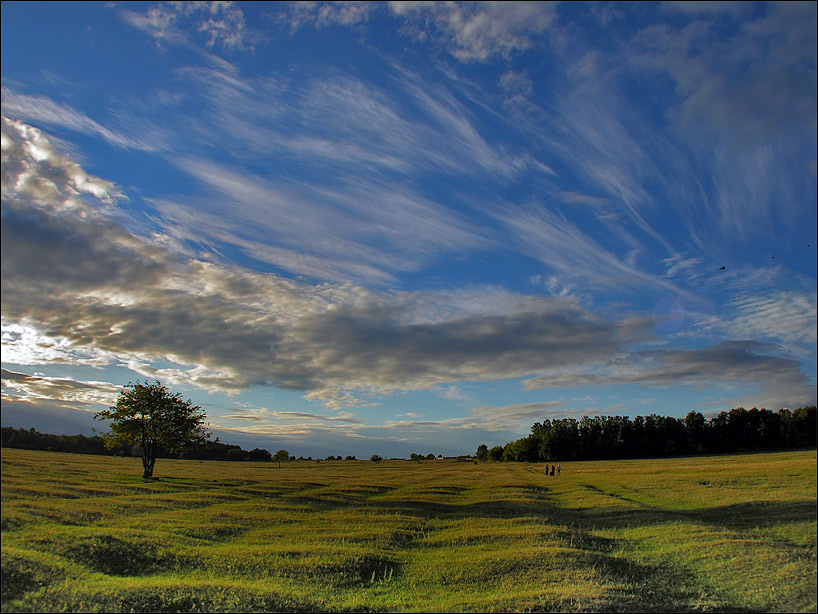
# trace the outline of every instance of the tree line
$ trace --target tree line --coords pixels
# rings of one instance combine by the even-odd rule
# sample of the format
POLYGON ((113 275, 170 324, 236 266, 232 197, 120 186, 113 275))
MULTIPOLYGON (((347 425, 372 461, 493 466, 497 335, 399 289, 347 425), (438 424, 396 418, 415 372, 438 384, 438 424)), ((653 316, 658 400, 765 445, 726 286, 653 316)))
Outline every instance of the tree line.
POLYGON ((707 419, 699 412, 690 411, 684 419, 657 415, 639 416, 632 420, 625 416, 602 416, 548 420, 533 424, 529 435, 501 446, 489 447, 483 444, 477 448, 476 457, 481 460, 538 462, 547 461, 596 460, 752 452, 816 447, 816 406, 805 406, 794 410, 782 409, 775 411, 754 408, 749 410, 739 407, 707 419))
MULTIPOLYGON (((533 424, 529 435, 501 446, 488 447, 484 443, 477 448, 476 457, 480 460, 537 462, 546 461, 597 460, 765 451, 816 447, 816 406, 805 406, 792 411, 783 408, 777 411, 737 408, 708 419, 698 412, 691 412, 683 419, 652 414, 644 417, 603 416, 547 420, 533 424)), ((131 444, 114 445, 99 436, 45 434, 35 430, 2 427, 0 443, 5 447, 85 454, 140 456, 139 446, 131 444)), ((173 453, 160 449, 156 452, 159 458, 177 458, 193 460, 268 461, 297 460, 284 449, 273 454, 265 449, 244 450, 238 445, 221 443, 217 438, 185 447, 173 453)), ((411 454, 411 461, 435 458, 433 454, 411 454)), ((341 456, 328 456, 325 460, 341 460, 341 456)), ((356 460, 354 456, 346 456, 344 460, 356 460)))
MULTIPOLYGON (((85 454, 132 456, 140 456, 139 446, 129 444, 107 447, 102 436, 68 435, 60 435, 41 433, 33 428, 27 430, 22 428, 2 427, 2 447, 85 454)), ((236 445, 222 443, 217 439, 197 445, 191 445, 180 451, 171 453, 161 449, 157 451, 157 458, 177 458, 193 460, 257 461, 290 460, 290 455, 281 450, 274 455, 269 450, 257 448, 247 451, 236 445)))

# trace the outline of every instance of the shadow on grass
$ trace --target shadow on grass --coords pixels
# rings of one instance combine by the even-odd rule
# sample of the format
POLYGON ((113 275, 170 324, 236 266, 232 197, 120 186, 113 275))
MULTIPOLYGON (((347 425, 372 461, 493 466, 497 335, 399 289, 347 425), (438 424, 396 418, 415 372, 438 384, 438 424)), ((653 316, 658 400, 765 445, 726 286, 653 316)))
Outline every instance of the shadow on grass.
MULTIPOLYGON (((765 501, 686 510, 676 510, 654 507, 613 494, 618 503, 605 507, 571 509, 562 507, 547 487, 535 485, 514 485, 493 490, 498 500, 460 503, 456 500, 426 500, 420 497, 408 499, 372 498, 355 497, 355 504, 386 514, 398 514, 417 518, 421 523, 436 519, 494 518, 499 519, 526 518, 538 519, 554 526, 556 530, 545 537, 550 545, 560 549, 560 557, 568 557, 564 568, 591 570, 609 587, 593 604, 592 611, 611 612, 660 612, 717 611, 748 612, 757 611, 734 602, 724 602, 726 597, 709 589, 693 571, 672 562, 636 561, 624 553, 630 547, 626 541, 607 538, 594 534, 600 530, 646 527, 677 522, 689 522, 732 531, 745 532, 798 522, 815 521, 817 513, 814 504, 808 501, 773 502, 765 501)), ((317 509, 340 508, 348 502, 331 496, 309 498, 317 509)), ((545 601, 522 604, 514 602, 514 609, 537 611, 560 609, 553 603, 545 601)), ((399 545, 399 549, 411 549, 423 541, 410 539, 399 545)), ((595 487, 588 487, 603 494, 609 494, 595 487)), ((804 556, 815 556, 809 551, 804 556)))
MULTIPOLYGON (((463 503, 449 499, 459 494, 457 489, 436 490, 425 494, 433 496, 445 495, 448 500, 416 498, 382 498, 371 492, 350 490, 311 494, 307 493, 283 495, 282 500, 305 505, 314 510, 330 511, 355 505, 376 510, 382 513, 402 513, 426 520, 434 518, 505 518, 526 517, 541 518, 556 524, 574 526, 591 526, 601 529, 635 528, 671 522, 686 521, 739 531, 747 531, 818 519, 818 510, 812 501, 791 501, 783 502, 761 501, 687 510, 675 510, 647 505, 616 494, 607 493, 593 486, 583 485, 587 489, 610 496, 623 504, 588 508, 565 508, 551 496, 548 488, 535 485, 516 485, 507 487, 508 495, 495 500, 472 503, 463 503), (519 498, 514 497, 515 492, 521 494, 519 498)), ((501 486, 499 494, 505 494, 501 486)))
POLYGON ((253 591, 237 587, 207 586, 192 587, 183 585, 129 588, 112 593, 84 593, 80 591, 67 596, 54 594, 36 595, 40 597, 35 604, 22 600, 15 603, 15 611, 40 611, 41 607, 49 611, 140 612, 172 613, 203 612, 315 612, 344 611, 331 609, 321 600, 267 592, 253 591))

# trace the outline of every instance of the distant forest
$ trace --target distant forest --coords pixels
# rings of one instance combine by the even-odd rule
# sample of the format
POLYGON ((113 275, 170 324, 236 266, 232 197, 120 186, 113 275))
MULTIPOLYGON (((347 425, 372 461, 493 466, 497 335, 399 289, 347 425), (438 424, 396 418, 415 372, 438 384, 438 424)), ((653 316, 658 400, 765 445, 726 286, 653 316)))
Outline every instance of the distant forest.
MULTIPOLYGON (((737 408, 708 419, 698 412, 691 412, 683 419, 652 414, 644 417, 600 416, 537 422, 531 428, 531 434, 502 446, 489 448, 485 444, 478 447, 476 457, 481 460, 530 462, 596 460, 766 451, 816 447, 818 417, 815 406, 805 406, 795 410, 781 409, 777 411, 737 408)), ((2 428, 2 446, 7 447, 87 454, 139 456, 138 449, 107 449, 101 436, 43 434, 33 429, 2 428)), ((160 458, 179 458, 200 460, 267 461, 272 459, 271 453, 265 449, 244 450, 238 445, 223 444, 217 439, 200 446, 190 447, 178 455, 160 454, 160 458)), ((342 460, 340 455, 325 460, 342 460)), ((412 461, 423 456, 412 454, 412 461)), ((355 456, 346 456, 345 460, 354 460, 355 456)))
MULTIPOLYGON (((2 447, 7 447, 48 451, 87 454, 130 456, 140 456, 138 445, 133 449, 126 447, 107 449, 101 436, 88 437, 80 434, 74 435, 58 435, 41 433, 32 428, 28 430, 2 426, 2 447)), ((272 454, 267 450, 257 448, 250 451, 243 450, 239 445, 222 444, 217 438, 200 446, 191 446, 182 453, 174 455, 159 453, 158 458, 180 458, 197 460, 268 461, 272 460, 272 454)))
POLYGON ((598 416, 592 418, 547 420, 535 423, 531 428, 531 434, 502 446, 496 446, 490 449, 484 445, 478 446, 477 457, 484 460, 541 462, 550 461, 595 460, 751 452, 816 447, 816 406, 805 406, 795 410, 781 409, 777 411, 738 408, 723 412, 708 420, 699 412, 691 412, 683 419, 652 414, 644 417, 598 416))

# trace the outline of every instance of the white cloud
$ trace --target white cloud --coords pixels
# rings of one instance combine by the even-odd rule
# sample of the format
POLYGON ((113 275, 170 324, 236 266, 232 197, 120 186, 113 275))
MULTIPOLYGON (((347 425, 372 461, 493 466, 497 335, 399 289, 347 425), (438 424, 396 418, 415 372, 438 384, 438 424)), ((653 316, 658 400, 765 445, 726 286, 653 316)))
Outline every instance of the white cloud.
POLYGON ((120 15, 127 23, 151 36, 159 48, 177 44, 191 44, 192 41, 204 39, 204 45, 209 49, 220 47, 227 49, 252 48, 256 35, 249 30, 246 24, 242 10, 232 2, 213 2, 195 1, 193 2, 163 2, 148 8, 144 13, 128 10, 121 10, 120 15))
POLYGON ((390 2, 389 6, 395 14, 404 17, 407 21, 404 29, 418 39, 435 38, 440 39, 453 55, 462 61, 489 61, 497 55, 509 60, 513 55, 542 44, 543 37, 550 28, 555 16, 554 3, 546 2, 526 2, 506 1, 502 2, 390 2))
POLYGON ((371 14, 378 9, 380 3, 367 1, 363 2, 354 1, 344 2, 323 2, 302 1, 288 3, 288 13, 279 16, 278 20, 289 25, 291 33, 307 24, 314 24, 318 27, 337 25, 350 27, 367 22, 371 14))
POLYGON ((714 15, 702 14, 674 26, 667 24, 650 26, 642 31, 638 39, 646 54, 639 59, 647 66, 666 71, 675 81, 684 102, 670 115, 685 127, 698 127, 693 133, 698 134, 702 123, 710 126, 740 148, 768 143, 770 139, 786 139, 795 131, 815 134, 816 121, 815 104, 815 45, 816 11, 812 3, 771 3, 751 18, 733 22, 736 27, 724 36, 714 37, 713 32, 717 27, 714 15))
POLYGON ((335 410, 339 410, 344 408, 363 407, 377 407, 381 403, 362 400, 340 386, 339 386, 312 391, 304 395, 304 399, 311 401, 319 401, 326 407, 335 410))
POLYGON ((119 188, 113 183, 88 174, 75 162, 65 155, 58 153, 40 130, 29 125, 2 117, 2 184, 4 193, 8 198, 12 193, 20 197, 31 199, 43 207, 66 211, 82 211, 84 215, 96 217, 106 208, 87 203, 81 198, 86 195, 93 196, 98 204, 111 205, 126 198, 119 188))
POLYGON ((738 21, 718 7, 719 16, 697 9, 690 15, 645 27, 634 40, 627 59, 632 66, 669 76, 674 81, 677 98, 665 114, 675 128, 677 138, 697 153, 697 174, 702 177, 702 195, 690 194, 689 202, 698 203, 688 218, 709 221, 709 225, 698 229, 711 247, 761 239, 775 222, 781 221, 793 230, 798 229, 803 198, 814 199, 814 183, 804 182, 805 170, 815 163, 816 132, 815 5, 811 3, 769 3, 738 21))
POLYGON ((700 326, 738 338, 757 339, 778 339, 803 345, 814 350, 818 334, 818 307, 815 295, 788 291, 780 291, 765 294, 741 296, 725 303, 720 316, 711 316, 702 320, 700 326))
MULTIPOLYGON (((550 269, 551 274, 545 283, 552 293, 560 295, 570 295, 575 284, 587 290, 634 287, 650 288, 680 296, 689 296, 688 292, 669 281, 642 270, 626 259, 612 252, 607 244, 600 241, 600 236, 615 231, 617 224, 604 228, 594 236, 551 207, 545 205, 524 207, 508 205, 495 208, 494 216, 507 230, 514 244, 531 256, 538 259, 550 269)), ((542 277, 535 281, 546 281, 542 277)))
POLYGON ((80 133, 99 137, 115 147, 148 151, 156 150, 156 145, 139 138, 132 138, 111 130, 79 111, 70 106, 59 104, 45 97, 20 94, 4 86, 2 92, 3 115, 28 122, 48 124, 46 125, 64 127, 80 133))
POLYGON ((5 401, 22 402, 36 404, 45 400, 52 402, 55 406, 86 411, 96 411, 100 405, 107 407, 114 405, 121 388, 106 382, 87 382, 66 378, 60 378, 28 375, 3 369, 2 374, 3 396, 5 401))

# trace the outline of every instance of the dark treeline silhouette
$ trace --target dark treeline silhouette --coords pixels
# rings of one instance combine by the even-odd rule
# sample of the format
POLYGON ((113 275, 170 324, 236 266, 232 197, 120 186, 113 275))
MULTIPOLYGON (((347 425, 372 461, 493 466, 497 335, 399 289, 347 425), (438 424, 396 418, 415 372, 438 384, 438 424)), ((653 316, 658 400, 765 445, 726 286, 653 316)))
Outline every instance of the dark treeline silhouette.
POLYGON ((127 454, 128 451, 120 449, 116 450, 106 449, 103 439, 99 436, 89 437, 80 434, 74 435, 57 435, 40 433, 33 428, 28 430, 9 427, 2 427, 0 441, 4 447, 87 454, 110 455, 127 454))
POLYGON ((644 417, 603 416, 550 420, 535 423, 531 428, 531 434, 502 446, 496 446, 486 451, 484 446, 478 447, 478 456, 497 461, 524 461, 528 462, 641 458, 703 454, 720 454, 816 447, 816 406, 805 406, 795 410, 781 409, 777 411, 738 408, 723 412, 708 420, 699 412, 691 412, 683 419, 652 414, 644 417))
MULTIPOLYGON (((751 452, 816 447, 818 419, 815 406, 805 406, 795 410, 781 409, 777 411, 737 408, 708 419, 698 412, 690 412, 684 419, 656 415, 638 416, 634 419, 620 416, 603 416, 549 420, 535 423, 531 428, 531 434, 505 445, 489 449, 484 445, 479 446, 476 455, 480 460, 537 462, 547 461, 595 460, 751 452)), ((139 456, 139 450, 124 448, 107 449, 101 436, 43 434, 33 429, 2 428, 2 446, 16 448, 87 454, 139 456)), ((160 452, 158 458, 181 458, 193 460, 272 461, 272 454, 267 450, 256 448, 248 452, 237 445, 223 444, 217 439, 190 447, 175 455, 160 452)), ((412 454, 412 461, 435 456, 412 454)))
MULTIPOLYGON (((102 437, 96 436, 88 437, 80 434, 74 435, 58 435, 41 433, 32 428, 28 430, 2 426, 2 447, 6 447, 71 453, 128 456, 140 456, 139 446, 123 446, 111 449, 106 448, 102 437)), ((213 441, 208 441, 201 445, 187 447, 180 454, 170 454, 160 451, 157 457, 162 458, 180 458, 193 460, 272 461, 272 454, 267 450, 256 448, 250 451, 243 450, 240 446, 221 443, 217 438, 213 441)))

